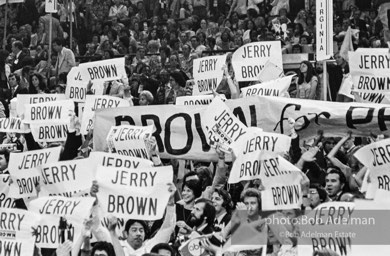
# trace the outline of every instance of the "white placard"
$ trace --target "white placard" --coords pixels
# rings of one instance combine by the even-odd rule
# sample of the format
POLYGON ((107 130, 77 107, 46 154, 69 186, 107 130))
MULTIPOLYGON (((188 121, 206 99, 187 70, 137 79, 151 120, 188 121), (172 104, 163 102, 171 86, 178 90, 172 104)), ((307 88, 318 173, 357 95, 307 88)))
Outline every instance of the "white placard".
POLYGON ((266 96, 285 97, 289 97, 288 90, 289 87, 291 83, 291 78, 292 80, 293 76, 288 76, 286 77, 280 78, 273 80, 268 81, 263 83, 254 85, 247 87, 241 89, 243 97, 254 96, 266 96))
POLYGON ((68 129, 68 124, 66 123, 56 122, 53 122, 49 123, 32 123, 30 127, 35 141, 38 142, 62 142, 66 141, 67 137, 68 129))
POLYGON ((84 63, 79 65, 80 76, 83 81, 107 81, 119 79, 126 78, 127 76, 125 69, 125 58, 123 57, 121 58, 117 58, 99 61, 84 63))
POLYGON ((223 72, 222 68, 226 63, 226 59, 227 55, 217 56, 212 56, 194 59, 193 62, 193 75, 194 79, 193 94, 194 95, 212 94, 214 90, 215 91, 222 80, 223 76, 223 72))
POLYGON ((41 166, 41 191, 40 196, 61 196, 70 197, 82 195, 89 195, 89 191, 92 185, 93 175, 94 170, 93 165, 90 164, 90 158, 77 160, 61 161, 56 163, 52 163, 41 166))
POLYGON ((113 126, 108 134, 107 138, 107 142, 109 146, 110 152, 128 156, 142 158, 146 159, 150 159, 149 150, 146 145, 146 140, 150 139, 151 135, 153 131, 153 126, 140 126, 122 125, 120 126, 113 126))
POLYGON ((129 107, 130 105, 128 101, 117 97, 114 97, 106 95, 87 95, 86 102, 84 106, 84 110, 82 118, 81 127, 81 132, 83 135, 87 134, 90 129, 93 129, 93 125, 94 121, 93 120, 95 112, 95 110, 100 109, 106 109, 124 107, 129 107))
POLYGON ((258 81, 258 77, 260 73, 263 69, 267 61, 271 60, 275 65, 279 67, 283 67, 281 45, 280 41, 268 41, 264 42, 255 42, 243 45, 234 52, 232 56, 232 63, 235 73, 235 77, 237 81, 258 81))
POLYGON ((173 173, 172 166, 168 166, 145 169, 127 169, 111 167, 105 167, 99 166, 97 172, 96 179, 99 185, 99 191, 97 194, 98 199, 102 207, 104 213, 113 215, 119 217, 146 220, 156 220, 162 218, 170 196, 168 183, 172 183, 173 179, 173 173))
POLYGON ((66 100, 66 98, 64 94, 19 94, 17 95, 16 108, 16 112, 19 117, 23 115, 25 112, 25 107, 29 104, 34 104, 48 102, 58 101, 62 100, 66 100))
POLYGON ((61 101, 49 102, 34 104, 29 104, 25 106, 25 113, 23 121, 27 123, 40 123, 58 121, 65 122, 69 122, 69 115, 70 111, 74 111, 74 102, 71 100, 63 100, 61 101))

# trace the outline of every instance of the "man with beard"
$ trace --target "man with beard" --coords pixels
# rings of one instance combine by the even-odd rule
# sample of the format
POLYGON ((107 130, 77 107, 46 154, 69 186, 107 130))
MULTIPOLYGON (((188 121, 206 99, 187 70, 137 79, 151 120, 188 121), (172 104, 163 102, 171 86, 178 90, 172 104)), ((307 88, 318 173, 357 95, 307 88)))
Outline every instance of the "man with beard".
POLYGON ((216 213, 214 206, 210 200, 203 198, 199 198, 201 199, 196 200, 193 208, 191 212, 190 218, 187 222, 189 223, 179 222, 176 224, 181 228, 186 229, 190 231, 194 231, 201 235, 210 234, 214 232, 214 226, 213 226, 216 213))

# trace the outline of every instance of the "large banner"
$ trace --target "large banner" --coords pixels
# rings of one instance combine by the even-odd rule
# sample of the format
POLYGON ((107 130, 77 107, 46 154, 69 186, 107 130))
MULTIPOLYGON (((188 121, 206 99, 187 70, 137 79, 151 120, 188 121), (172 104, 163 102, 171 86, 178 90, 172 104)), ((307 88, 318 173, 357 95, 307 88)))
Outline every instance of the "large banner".
POLYGON ((153 126, 140 126, 124 125, 118 126, 113 126, 110 131, 107 137, 107 141, 109 146, 110 152, 133 157, 137 157, 146 159, 150 159, 149 153, 149 149, 147 147, 147 140, 150 139, 151 135, 153 131, 153 126))
POLYGON ((331 58, 333 54, 333 0, 316 0, 316 23, 317 27, 316 34, 316 57, 317 61, 325 60, 331 58))
MULTIPOLYGON (((370 136, 371 132, 375 134, 381 133, 390 135, 390 131, 388 127, 390 118, 390 107, 376 104, 358 103, 343 103, 273 97, 250 97, 234 100, 229 100, 225 102, 229 108, 240 120, 243 124, 262 128, 266 132, 287 133, 289 117, 295 119, 295 129, 302 138, 308 138, 316 135, 318 130, 325 130, 329 136, 344 136, 347 131, 352 131, 355 136, 370 136)), ((181 106, 166 105, 162 106, 142 106, 142 112, 140 107, 120 108, 105 110, 98 110, 96 114, 96 127, 94 131, 94 144, 95 150, 103 151, 106 147, 106 136, 113 125, 129 124, 142 126, 147 125, 154 125, 156 129, 153 134, 156 139, 158 147, 162 157, 169 158, 194 159, 208 161, 212 160, 217 161, 217 156, 207 143, 207 130, 202 128, 204 113, 208 106, 181 106)))
POLYGON ((217 88, 222 80, 223 76, 223 72, 222 68, 224 64, 225 66, 227 54, 220 56, 219 55, 199 58, 193 60, 193 75, 195 83, 193 87, 193 95, 212 94, 217 88))
POLYGON ((269 41, 267 42, 255 42, 243 45, 234 52, 232 56, 232 63, 235 73, 235 77, 237 81, 258 81, 258 77, 268 60, 273 62, 277 67, 283 67, 281 45, 280 41, 269 41))
POLYGON ((24 210, 18 209, 14 209, 0 208, 0 256, 34 256, 34 244, 35 238, 33 232, 33 230, 40 219, 40 216, 31 212, 24 210))
POLYGON ((89 195, 89 191, 92 185, 93 177, 93 173, 94 169, 90 162, 90 159, 86 159, 63 161, 47 164, 41 166, 41 180, 42 178, 40 196, 61 196, 70 197, 83 195, 84 196, 89 195))
POLYGON ((247 87, 241 89, 243 97, 254 96, 268 96, 285 97, 289 97, 288 90, 289 87, 291 83, 291 78, 292 80, 293 76, 288 76, 286 77, 280 78, 273 80, 267 81, 260 84, 258 84, 247 87))
POLYGON ((169 187, 168 183, 173 183, 173 173, 172 166, 157 167, 145 169, 130 169, 110 167, 105 167, 99 166, 97 172, 96 179, 99 185, 98 199, 105 213, 119 217, 146 220, 156 220, 162 218, 170 196, 169 187))
POLYGON ((29 104, 25 106, 24 122, 29 123, 40 123, 56 121, 66 122, 69 118, 69 111, 74 111, 74 102, 71 100, 63 100, 61 101, 49 102, 34 104, 29 104))
POLYGON ((120 98, 106 95, 88 95, 86 98, 86 102, 84 106, 84 110, 82 118, 81 127, 81 133, 85 135, 88 131, 94 127, 94 114, 97 109, 106 109, 122 107, 129 107, 130 105, 128 101, 120 98))
POLYGON ((78 66, 81 78, 84 81, 107 81, 119 79, 128 77, 125 70, 125 57, 121 58, 117 58, 106 60, 90 62, 81 64, 78 66))
POLYGON ((65 100, 66 98, 64 94, 18 94, 17 97, 16 110, 17 114, 19 117, 23 114, 25 113, 25 106, 29 104, 33 104, 56 101, 65 100))

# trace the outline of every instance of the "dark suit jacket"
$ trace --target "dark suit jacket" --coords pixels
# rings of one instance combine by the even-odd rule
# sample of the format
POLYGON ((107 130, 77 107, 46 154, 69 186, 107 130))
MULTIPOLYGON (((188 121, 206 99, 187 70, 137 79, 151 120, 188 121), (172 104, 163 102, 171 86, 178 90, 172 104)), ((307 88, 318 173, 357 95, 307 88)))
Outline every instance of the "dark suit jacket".
POLYGON ((22 52, 21 52, 18 57, 18 58, 15 59, 12 64, 11 71, 11 72, 15 72, 15 71, 20 69, 23 68, 23 59, 27 56, 22 52))
POLYGON ((28 94, 28 89, 19 85, 11 97, 11 99, 17 97, 18 94, 28 94))

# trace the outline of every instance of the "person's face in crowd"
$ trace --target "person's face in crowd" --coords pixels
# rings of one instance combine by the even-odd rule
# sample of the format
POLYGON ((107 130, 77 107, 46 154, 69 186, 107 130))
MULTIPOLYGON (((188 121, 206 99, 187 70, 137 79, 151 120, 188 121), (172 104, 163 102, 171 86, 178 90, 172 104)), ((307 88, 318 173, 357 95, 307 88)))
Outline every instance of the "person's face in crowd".
POLYGON ((356 20, 360 18, 361 14, 360 10, 356 10, 353 15, 354 19, 356 19, 356 20))
POLYGON ((143 2, 138 2, 137 5, 138 10, 142 10, 143 8, 143 2))
POLYGON ((261 27, 265 27, 265 21, 263 17, 260 16, 256 18, 255 21, 255 25, 260 28, 261 27))
POLYGON ((139 23, 137 22, 135 23, 134 24, 134 29, 135 31, 139 31, 139 23))
POLYGON ((135 250, 141 247, 144 241, 145 237, 145 232, 144 228, 139 222, 135 222, 132 226, 130 226, 128 233, 127 241, 135 250))
POLYGON ((183 44, 184 44, 188 41, 187 34, 185 33, 181 33, 180 35, 180 39, 183 44))
MULTIPOLYGON (((182 197, 184 202, 188 204, 189 203, 193 202, 195 200, 195 196, 193 191, 189 188, 186 186, 184 186, 182 193, 182 197)), ((171 86, 172 84, 172 80, 174 79, 171 79, 171 86)))
POLYGON ((14 54, 17 54, 19 51, 20 50, 16 47, 15 46, 13 42, 11 48, 11 49, 14 54))
POLYGON ((139 55, 141 59, 145 57, 145 49, 142 48, 138 50, 139 55))
POLYGON ((254 28, 254 24, 250 19, 247 24, 247 29, 252 30, 254 28))
POLYGON ((169 250, 165 249, 159 249, 157 253, 158 255, 165 256, 172 256, 171 252, 169 250))
POLYGON ((191 38, 191 44, 194 49, 199 46, 199 43, 196 38, 191 38))
POLYGON ((269 225, 268 228, 268 240, 267 238, 268 244, 272 245, 278 243, 278 240, 274 233, 271 229, 269 225))
POLYGON ((242 38, 238 36, 237 35, 234 39, 234 42, 235 46, 242 46, 242 38))
POLYGON ((149 66, 146 66, 143 70, 143 72, 146 76, 150 76, 150 73, 151 71, 149 66))
POLYGON ((164 71, 160 74, 160 78, 161 80, 164 84, 169 82, 169 78, 170 78, 169 74, 165 71, 164 71))
POLYGON ((172 69, 176 69, 178 65, 178 63, 177 56, 173 55, 171 56, 170 57, 170 66, 172 69))
POLYGON ((225 27, 227 28, 231 28, 232 26, 231 22, 229 21, 231 20, 226 20, 225 23, 225 27))
POLYGON ((318 61, 320 62, 316 62, 316 73, 319 74, 323 73, 323 62, 318 61))
POLYGON ((300 68, 301 73, 307 73, 308 68, 306 64, 305 63, 301 63, 300 68))
POLYGON ((39 81, 38 77, 34 75, 33 77, 32 75, 32 83, 35 88, 39 88, 39 81))
POLYGON ((258 199, 255 197, 245 197, 244 200, 244 204, 246 205, 247 209, 248 217, 252 217, 258 215, 259 213, 259 206, 258 199))
POLYGON ((342 23, 342 27, 343 31, 347 31, 347 30, 350 25, 350 21, 348 19, 344 19, 342 23))
POLYGON ((107 252, 103 250, 97 250, 95 251, 93 256, 108 256, 107 252))
POLYGON ((320 203, 321 203, 319 194, 318 193, 317 189, 313 188, 310 188, 309 190, 309 194, 310 206, 313 208, 317 207, 320 203))
POLYGON ((338 66, 342 66, 345 62, 344 58, 341 57, 340 54, 337 53, 335 56, 336 63, 338 66))
POLYGON ((346 141, 345 142, 343 145, 344 149, 347 150, 351 149, 353 147, 354 143, 354 141, 352 137, 351 139, 349 139, 346 141))
POLYGON ((4 155, 1 154, 0 157, 0 173, 1 173, 6 169, 8 164, 7 165, 7 161, 4 155))
POLYGON ((224 207, 222 206, 224 202, 222 196, 220 195, 216 192, 215 191, 212 195, 211 200, 213 204, 214 208, 215 206, 216 212, 217 214, 222 212, 224 209, 224 207))
POLYGON ((153 29, 151 32, 151 36, 154 40, 157 36, 157 31, 153 29))
POLYGON ((302 37, 300 40, 300 44, 304 44, 304 45, 308 44, 307 38, 306 37, 302 37))
POLYGON ((57 43, 54 42, 52 45, 52 46, 55 52, 56 51, 57 53, 61 52, 62 48, 62 46, 57 44, 57 43))
POLYGON ((140 106, 144 106, 149 105, 149 104, 146 97, 144 96, 146 95, 141 95, 139 100, 139 104, 140 106))
POLYGON ((293 209, 289 209, 287 210, 283 210, 282 212, 284 216, 291 220, 292 219, 296 218, 297 217, 296 213, 293 209))
POLYGON ((103 59, 110 59, 110 55, 107 51, 105 52, 104 53, 103 59))
POLYGON ((119 6, 120 4, 120 0, 115 0, 114 3, 115 1, 115 5, 119 6))
POLYGON ((287 12, 286 9, 282 8, 281 10, 280 8, 279 15, 281 19, 283 16, 283 18, 287 16, 287 12))
POLYGON ((223 34, 222 32, 221 39, 223 42, 228 42, 229 41, 229 37, 227 33, 225 31, 223 34))
POLYGON ((22 37, 25 37, 27 34, 26 30, 24 26, 22 26, 21 28, 20 26, 19 33, 22 37))
POLYGON ((342 30, 342 25, 340 23, 336 23, 334 27, 334 32, 337 36, 342 30))
POLYGON ((328 153, 334 148, 335 142, 333 141, 328 141, 324 143, 324 149, 326 153, 328 153))
POLYGON ((202 19, 200 23, 200 27, 203 29, 206 29, 207 28, 207 24, 206 20, 202 19))
POLYGON ((18 31, 18 27, 15 25, 13 25, 12 28, 12 30, 11 30, 13 34, 16 34, 18 31))
POLYGON ((334 196, 342 190, 344 186, 345 185, 340 182, 340 178, 338 174, 333 173, 326 175, 326 191, 327 191, 329 196, 334 196))
POLYGON ((203 223, 204 219, 204 212, 205 204, 204 202, 200 202, 195 204, 191 212, 191 216, 190 223, 194 225, 196 227, 198 227, 203 223))
POLYGON ((12 88, 13 87, 17 86, 17 81, 15 76, 9 76, 9 80, 8 78, 9 84, 12 88))
POLYGON ((310 9, 311 13, 314 14, 316 13, 316 6, 317 5, 313 4, 310 9))

